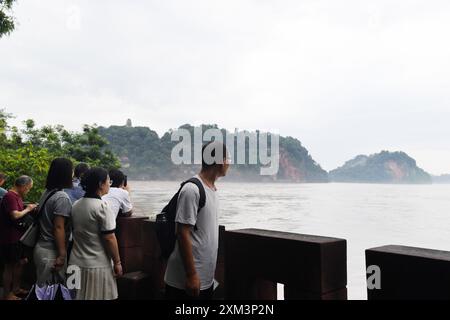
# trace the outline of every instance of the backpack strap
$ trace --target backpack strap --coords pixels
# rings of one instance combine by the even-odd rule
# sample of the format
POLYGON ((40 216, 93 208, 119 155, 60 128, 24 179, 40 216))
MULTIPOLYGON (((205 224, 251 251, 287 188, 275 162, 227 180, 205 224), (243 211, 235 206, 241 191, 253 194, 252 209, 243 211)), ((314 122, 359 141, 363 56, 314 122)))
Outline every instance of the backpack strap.
MULTIPOLYGON (((200 195, 199 204, 197 213, 199 213, 201 209, 205 206, 206 200, 206 193, 203 185, 201 181, 197 178, 194 177, 182 183, 180 190, 186 183, 192 183, 196 185, 198 187, 200 195)), ((198 230, 197 225, 194 226, 194 231, 196 231, 198 230)))
POLYGON ((206 193, 203 185, 201 181, 197 178, 194 177, 188 180, 183 183, 183 187, 186 183, 192 183, 196 185, 198 187, 200 195, 198 210, 197 212, 201 212, 199 211, 205 206, 206 200, 206 193))
POLYGON ((201 181, 197 178, 194 177, 190 179, 185 181, 182 183, 178 193, 179 193, 184 186, 184 185, 188 183, 192 183, 196 185, 198 187, 200 195, 199 204, 197 213, 199 213, 201 209, 205 206, 206 200, 206 193, 203 185, 201 181))

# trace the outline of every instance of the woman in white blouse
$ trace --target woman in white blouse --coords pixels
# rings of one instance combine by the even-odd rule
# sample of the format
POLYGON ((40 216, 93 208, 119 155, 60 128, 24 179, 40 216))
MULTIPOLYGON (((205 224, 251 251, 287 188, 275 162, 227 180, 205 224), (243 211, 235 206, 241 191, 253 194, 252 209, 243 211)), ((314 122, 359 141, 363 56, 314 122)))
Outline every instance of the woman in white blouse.
POLYGON ((69 264, 78 266, 81 271, 81 285, 77 292, 76 300, 112 300, 118 298, 116 278, 122 275, 122 270, 117 241, 115 235, 116 221, 116 217, 106 202, 101 197, 108 193, 110 186, 110 179, 106 170, 99 168, 92 168, 84 176, 82 184, 86 192, 85 196, 76 202, 72 209, 73 239, 74 243, 69 264))

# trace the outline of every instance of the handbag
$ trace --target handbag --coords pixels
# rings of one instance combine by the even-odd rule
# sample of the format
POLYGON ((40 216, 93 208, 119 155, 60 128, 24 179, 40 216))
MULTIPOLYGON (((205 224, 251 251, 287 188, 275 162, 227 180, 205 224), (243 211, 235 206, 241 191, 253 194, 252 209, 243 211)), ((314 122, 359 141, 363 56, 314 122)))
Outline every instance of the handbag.
POLYGON ((25 299, 29 301, 44 300, 52 301, 71 300, 75 300, 76 296, 76 290, 68 288, 65 283, 65 279, 61 278, 61 276, 55 272, 52 272, 52 280, 41 286, 37 284, 33 285, 28 295, 25 299))
POLYGON ((17 220, 16 224, 16 228, 21 231, 25 231, 33 224, 34 220, 33 216, 30 214, 28 214, 26 215, 18 220, 17 220))
POLYGON ((41 207, 40 205, 36 216, 25 232, 19 240, 21 244, 25 246, 30 248, 34 248, 38 240, 39 235, 40 231, 39 224, 39 220, 42 214, 44 208, 48 200, 59 190, 57 189, 56 189, 50 192, 50 193, 44 201, 41 207))

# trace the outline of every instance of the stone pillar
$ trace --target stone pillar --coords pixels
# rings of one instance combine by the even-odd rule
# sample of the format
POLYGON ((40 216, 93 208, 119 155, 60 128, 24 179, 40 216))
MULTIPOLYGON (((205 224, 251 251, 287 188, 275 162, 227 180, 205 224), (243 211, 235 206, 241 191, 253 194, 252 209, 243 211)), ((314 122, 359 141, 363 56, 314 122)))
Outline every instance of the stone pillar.
POLYGON ((121 217, 117 219, 117 230, 116 234, 118 241, 119 249, 124 273, 123 277, 117 279, 117 282, 119 294, 119 299, 124 300, 136 300, 149 299, 150 283, 150 279, 149 275, 141 271, 143 268, 143 223, 149 218, 141 216, 133 216, 129 217, 121 217))
POLYGON ((148 219, 148 217, 140 216, 133 216, 129 217, 119 217, 117 220, 117 230, 116 234, 118 242, 122 265, 125 274, 126 273, 142 270, 143 266, 142 234, 143 222, 148 219))
POLYGON ((219 282, 219 286, 214 293, 214 300, 220 300, 224 299, 225 295, 225 243, 224 239, 226 231, 224 226, 219 226, 219 245, 217 262, 215 275, 215 279, 219 282))
MULTIPOLYGON (((412 300, 441 299, 450 300, 450 252, 412 247, 393 245, 387 246, 379 247, 366 250, 366 269, 370 266, 375 266, 379 268, 379 279, 380 289, 374 288, 367 290, 369 300, 412 300)), ((375 284, 375 272, 373 271, 367 275, 370 284, 375 284)))
POLYGON ((285 299, 347 299, 346 240, 340 239, 255 229, 243 229, 245 230, 227 231, 225 238, 225 267, 226 299, 276 299, 276 283, 282 283, 285 287, 285 299))
POLYGON ((156 233, 156 222, 148 220, 144 222, 143 227, 143 271, 150 275, 151 281, 151 291, 149 294, 152 299, 162 299, 164 290, 164 276, 166 267, 166 263, 160 257, 160 249, 156 233))

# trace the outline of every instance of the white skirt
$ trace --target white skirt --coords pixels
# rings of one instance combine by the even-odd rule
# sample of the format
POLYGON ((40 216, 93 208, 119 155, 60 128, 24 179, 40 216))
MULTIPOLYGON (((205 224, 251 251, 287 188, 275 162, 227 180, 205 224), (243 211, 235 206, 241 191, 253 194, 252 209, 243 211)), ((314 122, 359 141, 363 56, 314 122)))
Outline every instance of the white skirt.
POLYGON ((81 289, 77 290, 76 300, 113 300, 118 298, 118 293, 116 279, 114 275, 112 267, 106 267, 104 268, 81 268, 81 279, 80 288, 81 289))

